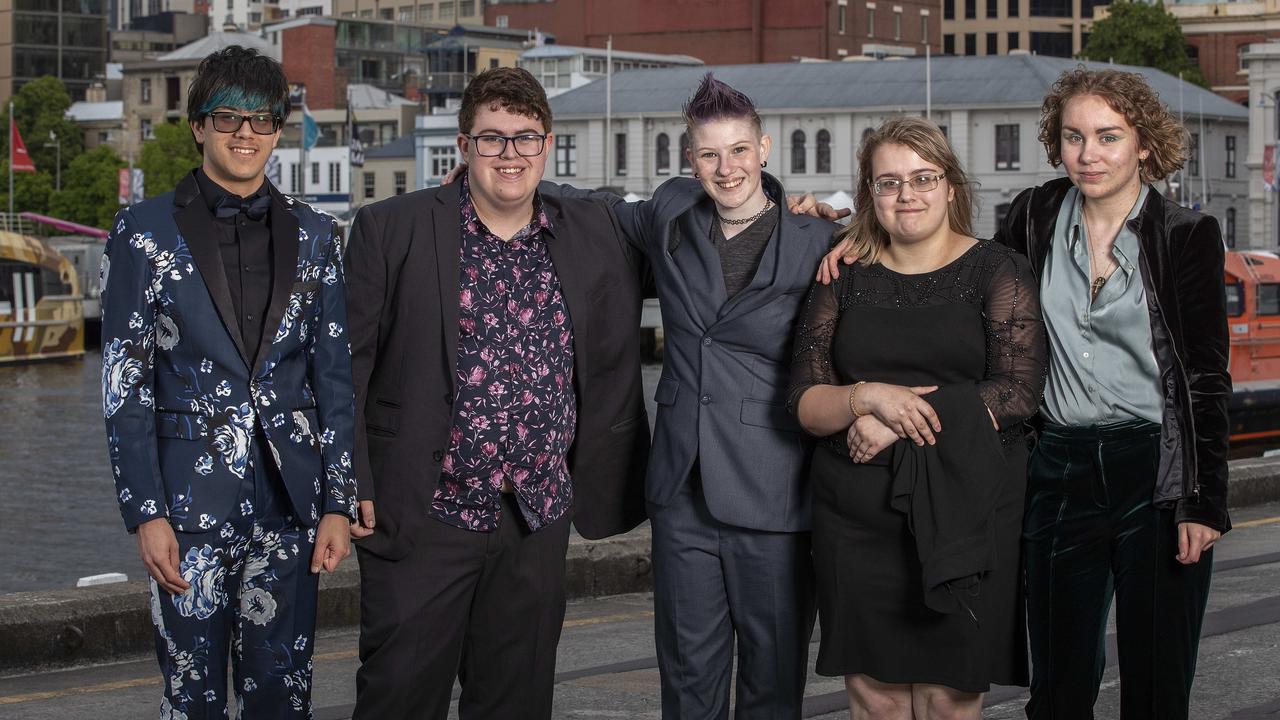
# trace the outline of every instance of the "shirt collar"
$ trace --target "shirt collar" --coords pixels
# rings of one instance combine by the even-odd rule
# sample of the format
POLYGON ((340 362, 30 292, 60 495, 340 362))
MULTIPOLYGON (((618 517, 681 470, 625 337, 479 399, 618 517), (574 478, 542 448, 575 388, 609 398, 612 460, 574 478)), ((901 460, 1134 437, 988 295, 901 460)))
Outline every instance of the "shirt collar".
MULTIPOLYGON (((1140 193, 1119 231, 1113 246, 1113 251, 1122 270, 1127 274, 1133 271, 1139 250, 1138 238, 1129 225, 1139 215, 1151 189, 1150 185, 1143 183, 1140 188, 1140 193)), ((1085 232, 1083 217, 1083 194, 1073 187, 1068 193, 1066 201, 1070 203, 1070 211, 1067 228, 1067 237, 1070 250, 1074 253, 1084 251, 1080 244, 1085 232)))
MULTIPOLYGON (((512 238, 530 237, 540 232, 546 232, 550 237, 554 237, 554 227, 547 212, 542 197, 536 190, 533 199, 533 212, 530 222, 512 238)), ((470 190, 468 173, 464 173, 461 179, 460 196, 460 208, 464 227, 469 228, 473 226, 483 234, 491 234, 488 229, 478 215, 470 196, 470 190)))
MULTIPOLYGON (((198 168, 194 174, 200 191, 201 196, 210 212, 214 212, 220 198, 233 194, 208 177, 202 168, 198 168)), ((247 200, 268 194, 268 181, 264 178, 262 183, 256 191, 243 199, 247 200)))

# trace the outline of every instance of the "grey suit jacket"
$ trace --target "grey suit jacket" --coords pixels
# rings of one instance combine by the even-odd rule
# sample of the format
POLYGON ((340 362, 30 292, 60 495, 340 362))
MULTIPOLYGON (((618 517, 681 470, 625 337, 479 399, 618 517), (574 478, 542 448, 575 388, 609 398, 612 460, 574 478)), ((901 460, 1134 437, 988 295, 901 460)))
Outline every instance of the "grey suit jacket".
MULTIPOLYGON (((687 480, 696 460, 708 509, 719 521, 739 527, 782 532, 809 530, 811 505, 808 481, 809 440, 785 407, 795 321, 822 256, 828 251, 835 224, 784 211, 750 284, 734 298, 727 300, 719 254, 709 241, 715 206, 696 179, 676 177, 660 186, 651 200, 626 204, 614 198, 614 210, 629 241, 648 256, 660 299, 664 332, 664 363, 655 398, 659 408, 646 479, 646 500, 660 507, 668 503, 687 480)), ((765 173, 765 189, 776 202, 785 202, 781 183, 765 173)))

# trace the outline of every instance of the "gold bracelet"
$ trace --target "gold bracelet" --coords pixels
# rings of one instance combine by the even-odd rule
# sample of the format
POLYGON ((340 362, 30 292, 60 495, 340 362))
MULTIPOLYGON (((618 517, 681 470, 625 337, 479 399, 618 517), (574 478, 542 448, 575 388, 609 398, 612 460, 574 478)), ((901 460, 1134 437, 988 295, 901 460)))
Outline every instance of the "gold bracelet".
POLYGON ((848 405, 853 420, 856 420, 865 414, 858 412, 855 406, 855 399, 856 393, 860 386, 864 385, 867 381, 858 381, 851 386, 848 398, 848 405))

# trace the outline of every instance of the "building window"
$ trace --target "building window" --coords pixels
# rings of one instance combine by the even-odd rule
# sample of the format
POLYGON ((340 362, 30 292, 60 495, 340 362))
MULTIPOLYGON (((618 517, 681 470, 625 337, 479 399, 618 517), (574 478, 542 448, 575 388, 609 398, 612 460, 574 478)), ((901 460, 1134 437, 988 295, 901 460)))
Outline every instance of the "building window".
POLYGON ((614 171, 616 175, 623 176, 627 175, 627 134, 618 132, 615 136, 615 162, 614 171))
POLYGON ((418 7, 418 20, 424 22, 430 22, 433 18, 433 10, 434 6, 430 4, 425 4, 418 7))
POLYGON ((363 185, 364 191, 363 195, 365 199, 374 199, 376 196, 376 175, 372 172, 363 172, 363 185))
POLYGON ((401 7, 399 10, 398 18, 400 22, 411 22, 414 17, 414 8, 410 6, 411 7, 401 7))
POLYGON ((147 78, 142 78, 140 81, 141 104, 150 104, 152 101, 152 88, 151 79, 147 78))
POLYGON ((379 10, 379 18, 385 20, 390 20, 394 19, 394 8, 383 8, 379 10))
POLYGON ((965 49, 965 56, 974 56, 977 54, 976 49, 976 33, 964 33, 965 49))
POLYGON ((955 5, 955 0, 944 0, 943 5, 943 20, 951 20, 955 19, 955 13, 954 9, 955 5))
POLYGON ((902 12, 901 8, 894 8, 894 40, 901 40, 902 34, 902 12))
POLYGON ((831 150, 830 145, 831 137, 829 131, 822 129, 817 132, 816 137, 816 164, 815 171, 819 174, 827 174, 831 173, 831 150))
POLYGON ((965 15, 964 19, 976 19, 976 9, 977 5, 976 0, 965 0, 965 15))
POLYGON ((557 135, 555 144, 556 166, 556 176, 576 176, 577 165, 576 136, 571 134, 566 135, 557 135))
POLYGON ((318 188, 320 181, 320 162, 312 162, 310 165, 311 172, 310 185, 314 188, 318 188))
POLYGON ((439 17, 441 21, 452 21, 454 17, 454 7, 452 2, 445 2, 440 4, 439 9, 439 17))
POLYGON ((669 174, 670 170, 670 159, 669 138, 666 133, 661 133, 656 137, 655 146, 655 170, 656 174, 669 174))
POLYGON ((1013 51, 1019 49, 1020 45, 1020 33, 1016 31, 1009 31, 1007 39, 1007 51, 1013 51))
POLYGON ((986 54, 993 56, 998 54, 998 33, 986 33, 986 54))
POLYGON ((148 118, 142 118, 140 121, 140 136, 143 141, 149 140, 154 138, 152 123, 152 120, 148 118))
POLYGON ((870 4, 867 7, 867 37, 871 38, 875 36, 875 6, 870 4))
POLYGON ((987 0, 986 7, 987 19, 996 19, 998 16, 998 12, 999 0, 987 0))
POLYGON ((791 136, 791 159, 790 172, 793 174, 804 174, 806 171, 806 135, 802 130, 796 129, 791 136))
POLYGON ((329 193, 335 193, 341 192, 341 163, 335 162, 328 163, 329 177, 329 193))
POLYGON ((404 195, 407 189, 407 171, 394 171, 394 190, 396 195, 404 195))
POLYGON ((456 159, 455 147, 450 146, 438 147, 430 147, 431 169, 431 176, 441 178, 448 174, 457 164, 456 159))
POLYGON ((1194 177, 1200 175, 1199 164, 1199 133, 1191 133, 1188 150, 1187 165, 1187 171, 1189 175, 1194 177))
POLYGON ((296 194, 299 190, 299 166, 296 162, 289 165, 290 171, 290 193, 296 194))
POLYGON ((1236 136, 1226 136, 1226 168, 1225 177, 1230 178, 1236 177, 1236 136))
POLYGON ((499 67, 500 62, 498 58, 490 58, 489 65, 489 69, 494 69, 499 67))
POLYGON ((475 0, 461 0, 459 7, 459 17, 470 17, 476 15, 475 0))
POLYGON ((1007 16, 1010 18, 1015 18, 1020 16, 1020 0, 1008 0, 1007 11, 1007 16))
POLYGON ((955 55, 955 36, 952 34, 943 34, 943 53, 946 55, 955 55))
POLYGON ((1072 34, 1068 32, 1030 32, 1030 51, 1034 54, 1055 57, 1072 57, 1072 34))
POLYGON ((509 16, 505 15, 500 15, 496 17, 495 23, 496 27, 503 28, 509 27, 509 16))
POLYGON ((847 7, 843 5, 837 7, 837 25, 838 33, 842 35, 846 33, 846 28, 847 16, 846 18, 847 7))
POLYGON ((1019 128, 1018 124, 1002 124, 995 126, 996 134, 996 157, 995 170, 1020 170, 1019 128))
POLYGON ((692 170, 690 159, 690 141, 687 132, 680 135, 679 142, 679 170, 681 175, 692 175, 692 170))
POLYGON ((1228 248, 1235 248, 1236 242, 1236 210, 1233 208, 1227 208, 1225 218, 1225 226, 1224 230, 1225 240, 1228 248))

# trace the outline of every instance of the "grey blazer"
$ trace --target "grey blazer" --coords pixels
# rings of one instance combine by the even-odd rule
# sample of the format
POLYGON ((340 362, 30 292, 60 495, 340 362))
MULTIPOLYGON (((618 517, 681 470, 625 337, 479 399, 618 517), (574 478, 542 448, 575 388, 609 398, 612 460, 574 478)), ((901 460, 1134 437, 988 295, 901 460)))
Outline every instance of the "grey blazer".
MULTIPOLYGON (((626 204, 614 198, 614 210, 629 242, 649 257, 661 305, 664 333, 664 363, 655 398, 659 409, 646 479, 646 500, 660 507, 668 503, 686 481, 696 460, 709 512, 722 522, 744 528, 781 532, 809 530, 811 513, 808 467, 811 443, 785 406, 795 322, 820 260, 829 248, 835 224, 784 211, 749 286, 727 301, 719 254, 709 241, 715 206, 696 179, 675 177, 659 187, 651 200, 626 204)), ((776 202, 785 203, 783 189, 774 177, 764 174, 765 189, 776 202)))

